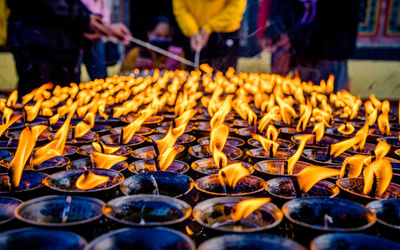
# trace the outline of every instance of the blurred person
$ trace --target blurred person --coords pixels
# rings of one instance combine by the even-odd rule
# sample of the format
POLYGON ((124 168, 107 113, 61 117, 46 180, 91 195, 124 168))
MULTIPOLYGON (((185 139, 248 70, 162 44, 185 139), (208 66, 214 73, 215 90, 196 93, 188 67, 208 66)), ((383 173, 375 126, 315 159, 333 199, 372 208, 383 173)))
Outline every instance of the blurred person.
POLYGON ((335 75, 335 92, 346 87, 348 79, 347 59, 355 52, 359 18, 360 0, 343 0, 329 1, 307 0, 273 0, 270 4, 268 0, 264 0, 265 7, 260 9, 268 12, 270 26, 267 28, 264 42, 265 46, 269 46, 272 53, 272 59, 271 64, 273 73, 285 75, 291 70, 297 72, 303 81, 311 81, 317 84, 322 80, 327 80, 330 74, 335 75))
MULTIPOLYGON (((107 77, 106 52, 106 43, 102 37, 95 36, 89 33, 85 33, 84 36, 86 38, 83 44, 83 48, 82 61, 85 65, 89 75, 92 80, 96 79, 105 78, 107 77)), ((124 36, 121 42, 124 46, 130 43, 129 39, 131 36, 130 32, 124 24, 120 23, 111 23, 111 18, 110 9, 108 5, 107 0, 81 0, 84 5, 94 14, 100 17, 104 23, 112 30, 118 29, 124 36)))
POLYGON ((193 61, 194 55, 194 51, 201 51, 200 58, 200 63, 208 63, 211 67, 224 72, 230 67, 236 67, 239 54, 239 30, 244 12, 246 7, 246 0, 189 0, 173 0, 173 11, 177 22, 184 35, 189 39, 190 49, 184 50, 188 55, 188 59, 193 61))
POLYGON ((83 37, 85 33, 90 34, 91 38, 99 38, 102 36, 114 36, 119 39, 123 40, 125 36, 120 30, 107 27, 99 16, 94 15, 78 0, 6 0, 11 11, 8 23, 8 28, 7 45, 13 54, 19 79, 18 86, 19 96, 22 96, 45 83, 50 82, 61 85, 67 85, 71 82, 77 82, 78 63, 79 51, 82 46, 83 37))
MULTIPOLYGON (((136 68, 143 70, 144 69, 162 69, 160 70, 168 69, 166 70, 184 69, 184 65, 179 62, 175 60, 143 47, 133 47, 128 53, 125 59, 121 68, 121 72, 128 72, 133 70, 136 68)), ((155 20, 150 28, 147 32, 148 43, 149 42, 153 45, 159 47, 172 53, 182 57, 184 56, 183 49, 179 47, 172 45, 172 40, 173 34, 170 21, 167 17, 159 16, 155 20)))
POLYGON ((2 49, 6 44, 7 26, 7 21, 9 14, 10 10, 9 9, 6 5, 6 0, 0 0, 0 49, 2 49))

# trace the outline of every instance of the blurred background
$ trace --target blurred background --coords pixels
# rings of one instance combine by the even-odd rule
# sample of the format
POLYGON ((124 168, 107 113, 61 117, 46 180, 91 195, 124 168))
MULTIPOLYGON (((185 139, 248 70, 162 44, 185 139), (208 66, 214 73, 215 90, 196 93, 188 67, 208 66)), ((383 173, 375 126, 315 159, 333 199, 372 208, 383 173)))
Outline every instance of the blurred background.
MULTIPOLYGON (((359 12, 358 36, 355 53, 348 59, 349 90, 353 94, 366 99, 372 92, 379 98, 395 100, 399 99, 400 93, 400 0, 360 0, 361 4, 359 12)), ((108 4, 111 14, 111 21, 124 23, 129 29, 134 37, 147 41, 149 29, 157 16, 164 16, 171 20, 171 24, 174 44, 182 47, 183 36, 174 17, 172 1, 168 0, 108 0, 108 4)), ((270 27, 267 21, 264 27, 260 20, 259 10, 263 0, 247 0, 246 7, 239 32, 240 53, 238 61, 237 70, 243 72, 271 73, 271 54, 266 50, 262 51, 259 40, 266 27, 270 27)), ((8 92, 16 88, 18 79, 12 54, 5 44, 6 36, 7 19, 9 12, 5 0, 0 0, 0 91, 8 92)), ((119 46, 123 56, 116 64, 106 68, 109 76, 120 72, 122 62, 133 45, 119 46)), ((84 65, 82 67, 81 82, 90 80, 84 65)), ((337 13, 339 17, 347 6, 342 6, 337 13)))

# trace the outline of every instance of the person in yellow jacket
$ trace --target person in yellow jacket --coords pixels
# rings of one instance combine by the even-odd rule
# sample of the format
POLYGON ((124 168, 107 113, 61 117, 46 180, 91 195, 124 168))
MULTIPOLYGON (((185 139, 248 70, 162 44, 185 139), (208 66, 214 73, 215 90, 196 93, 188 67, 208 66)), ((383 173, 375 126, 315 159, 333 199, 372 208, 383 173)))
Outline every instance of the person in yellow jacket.
POLYGON ((194 59, 194 51, 201 51, 200 58, 200 63, 207 63, 214 68, 224 72, 230 67, 236 67, 239 51, 239 30, 244 12, 246 8, 246 0, 173 0, 173 11, 177 22, 182 32, 188 39, 185 53, 190 61, 194 59))

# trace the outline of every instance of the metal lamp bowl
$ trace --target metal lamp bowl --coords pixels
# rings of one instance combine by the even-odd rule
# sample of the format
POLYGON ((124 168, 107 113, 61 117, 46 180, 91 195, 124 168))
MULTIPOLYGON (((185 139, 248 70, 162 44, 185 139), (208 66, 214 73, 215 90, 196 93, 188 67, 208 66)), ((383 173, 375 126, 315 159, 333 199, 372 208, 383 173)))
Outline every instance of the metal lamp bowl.
POLYGON ((15 218, 14 212, 18 205, 22 203, 23 202, 19 200, 14 198, 8 197, 1 197, 0 195, 0 226, 5 224, 9 222, 15 218))
POLYGON ((180 250, 194 250, 195 246, 191 239, 186 235, 178 231, 171 229, 159 227, 157 228, 125 228, 113 231, 97 238, 90 243, 84 250, 104 250, 112 248, 116 250, 147 249, 148 250, 173 249, 180 250))
MULTIPOLYGON (((71 162, 67 167, 67 170, 76 169, 82 169, 86 168, 91 169, 96 168, 96 167, 90 158, 83 158, 71 162)), ((122 161, 112 166, 110 169, 113 170, 120 172, 121 172, 127 169, 128 168, 128 164, 126 161, 122 161)))
POLYGON ((343 249, 400 249, 400 243, 396 242, 386 239, 380 237, 357 233, 332 233, 319 236, 311 242, 310 247, 313 250, 320 250, 343 249))
POLYGON ((76 188, 75 184, 78 178, 84 173, 84 169, 78 169, 63 171, 53 174, 49 176, 43 181, 46 186, 53 190, 65 193, 88 193, 95 192, 112 189, 120 184, 124 180, 124 176, 120 173, 116 171, 112 170, 104 169, 99 169, 95 168, 88 171, 92 172, 97 175, 101 175, 111 177, 107 182, 89 190, 81 190, 76 188))
POLYGON ((271 229, 280 224, 283 218, 283 214, 277 206, 270 202, 260 207, 252 213, 242 220, 251 226, 238 230, 234 228, 230 228, 229 225, 234 225, 235 223, 232 218, 232 213, 238 203, 244 200, 250 199, 252 197, 219 197, 206 200, 199 203, 193 208, 193 215, 196 222, 212 231, 217 231, 225 233, 230 233, 234 232, 241 233, 257 232, 271 229), (228 226, 228 228, 220 228, 225 225, 228 226))
POLYGON ((143 194, 137 195, 125 196, 113 199, 106 204, 103 209, 103 212, 106 217, 118 223, 130 226, 140 227, 163 226, 176 224, 184 221, 190 217, 192 210, 190 205, 183 201, 172 197, 161 195, 150 195, 143 194))
POLYGON ((289 239, 284 238, 277 236, 265 234, 231 234, 212 238, 206 241, 199 245, 198 250, 213 250, 217 249, 230 250, 254 249, 261 250, 306 250, 303 246, 296 242, 289 239))
POLYGON ((160 194, 165 195, 172 196, 177 198, 189 193, 193 189, 194 181, 189 177, 185 175, 177 173, 164 171, 156 171, 152 172, 141 173, 133 176, 126 179, 122 183, 120 187, 121 190, 124 195, 143 194, 153 194, 156 189, 158 188, 160 194))
POLYGON ((76 226, 90 222, 99 219, 102 215, 102 209, 105 203, 95 198, 76 196, 52 195, 54 196, 45 196, 27 201, 18 206, 15 212, 15 215, 17 219, 33 226, 56 227, 63 227, 76 226), (63 213, 67 206, 69 206, 69 210, 66 216, 67 220, 63 223, 63 213), (71 202, 67 205, 67 197, 71 197, 71 202))
POLYGON ((73 249, 78 249, 76 250, 84 249, 87 243, 85 239, 78 235, 67 231, 53 230, 44 229, 36 228, 23 228, 20 229, 9 231, 0 234, 0 249, 50 249, 54 250, 73 249))
POLYGON ((323 198, 320 197, 316 198, 308 198, 294 199, 287 202, 283 205, 282 210, 286 218, 292 223, 301 227, 327 232, 353 232, 362 231, 373 226, 376 221, 375 214, 365 207, 357 203, 348 200, 332 198, 323 198), (329 215, 333 221, 332 226, 324 227, 324 220, 326 215, 329 215))
MULTIPOLYGON (((190 147, 188 151, 190 155, 198 159, 201 158, 211 158, 212 154, 210 150, 209 145, 197 145, 190 147)), ((226 144, 222 150, 223 153, 226 154, 227 158, 231 160, 236 160, 240 158, 243 154, 242 150, 236 147, 232 146, 226 144)))
MULTIPOLYGON (((142 173, 152 171, 157 171, 156 166, 154 159, 145 159, 137 161, 136 161, 130 164, 128 168, 129 171, 135 174, 140 173, 142 173)), ((180 173, 182 174, 188 171, 190 167, 187 163, 181 161, 175 160, 174 160, 169 167, 165 170, 164 171, 180 173)))
MULTIPOLYGON (((217 174, 220 169, 216 164, 213 158, 204 158, 194 161, 191 165, 191 169, 202 176, 207 175, 217 174)), ((254 168, 250 163, 237 160, 228 160, 227 164, 240 163, 242 163, 242 167, 243 166, 249 170, 250 174, 254 173, 254 168)))

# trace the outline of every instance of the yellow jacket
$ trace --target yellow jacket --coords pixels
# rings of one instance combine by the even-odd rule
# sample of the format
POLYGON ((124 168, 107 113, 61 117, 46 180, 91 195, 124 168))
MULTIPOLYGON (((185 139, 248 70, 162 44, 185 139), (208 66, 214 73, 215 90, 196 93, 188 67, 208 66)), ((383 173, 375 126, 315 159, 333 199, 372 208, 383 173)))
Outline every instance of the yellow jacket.
POLYGON ((4 46, 6 44, 7 28, 7 21, 9 14, 10 10, 7 8, 6 4, 6 0, 0 0, 0 46, 4 46))
POLYGON ((243 14, 246 8, 246 0, 173 0, 173 11, 178 24, 185 36, 189 37, 197 33, 202 28, 209 33, 216 32, 232 32, 239 29, 243 14))

